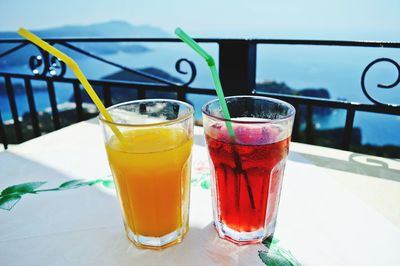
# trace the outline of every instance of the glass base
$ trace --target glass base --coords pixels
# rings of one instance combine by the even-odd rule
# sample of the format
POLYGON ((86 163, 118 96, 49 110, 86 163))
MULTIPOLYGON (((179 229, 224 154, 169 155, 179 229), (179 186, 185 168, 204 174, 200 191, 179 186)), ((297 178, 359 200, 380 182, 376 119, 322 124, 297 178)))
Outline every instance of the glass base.
POLYGON ((273 234, 275 230, 276 221, 269 224, 266 228, 251 232, 239 232, 230 228, 226 225, 220 222, 214 221, 214 225, 218 234, 220 238, 225 239, 238 245, 258 244, 273 234))
POLYGON ((153 237, 138 235, 134 233, 128 228, 126 227, 126 231, 128 239, 135 244, 138 248, 149 249, 160 250, 181 242, 182 242, 183 239, 188 229, 182 228, 174 231, 170 233, 160 237, 153 237))

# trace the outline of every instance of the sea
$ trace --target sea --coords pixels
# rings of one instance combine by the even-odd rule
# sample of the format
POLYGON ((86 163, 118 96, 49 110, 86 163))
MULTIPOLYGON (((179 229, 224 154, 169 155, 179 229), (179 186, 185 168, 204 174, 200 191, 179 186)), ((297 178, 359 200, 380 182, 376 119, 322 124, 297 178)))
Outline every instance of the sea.
MULTIPOLYGON (((257 67, 256 78, 257 82, 270 81, 283 82, 291 88, 299 90, 307 88, 324 88, 328 90, 332 99, 339 99, 362 103, 370 103, 361 88, 361 75, 366 66, 375 59, 382 58, 391 58, 400 64, 400 49, 378 48, 318 46, 290 45, 277 45, 263 44, 257 46, 257 67)), ((101 55, 106 59, 134 69, 153 67, 161 69, 184 81, 190 77, 179 73, 175 69, 175 64, 178 59, 183 58, 190 59, 196 66, 197 72, 196 79, 190 86, 204 88, 213 88, 212 78, 206 63, 185 45, 174 43, 156 44, 142 43, 151 50, 144 53, 127 53, 121 52, 109 55, 101 55)), ((354 126, 361 128, 362 135, 361 140, 363 144, 386 145, 400 145, 400 116, 357 112, 355 116, 354 126)), ((400 104, 400 84, 391 89, 379 89, 376 84, 393 84, 400 74, 395 66, 389 63, 383 62, 373 66, 367 74, 366 83, 369 93, 381 102, 393 104, 400 104)), ((78 60, 79 65, 88 78, 99 79, 105 76, 119 71, 119 69, 89 58, 78 60)), ((346 114, 344 110, 336 109, 331 115, 323 117, 316 117, 316 127, 322 129, 338 128, 344 126, 346 114)), ((73 93, 71 85, 56 83, 56 96, 58 104, 67 103, 73 93)), ((204 103, 213 98, 213 96, 190 95, 186 98, 194 105, 196 119, 201 117, 201 107, 204 103)), ((50 105, 47 91, 37 91, 34 96, 38 112, 49 110, 50 105)), ((7 97, 0 94, 0 110, 4 121, 12 119, 7 97)), ((25 94, 16 94, 16 101, 19 115, 29 111, 28 101, 25 94)), ((28 65, 13 67, 0 67, 0 72, 27 73, 31 72, 28 65)), ((218 45, 209 43, 202 46, 214 56, 218 65, 218 45)), ((65 48, 65 52, 74 58, 74 53, 65 48)), ((40 82, 33 82, 33 86, 46 86, 40 82)), ((22 80, 14 79, 13 84, 22 83, 22 80)), ((182 65, 183 70, 190 71, 188 66, 182 65)), ((71 72, 67 70, 67 76, 74 76, 71 72)))

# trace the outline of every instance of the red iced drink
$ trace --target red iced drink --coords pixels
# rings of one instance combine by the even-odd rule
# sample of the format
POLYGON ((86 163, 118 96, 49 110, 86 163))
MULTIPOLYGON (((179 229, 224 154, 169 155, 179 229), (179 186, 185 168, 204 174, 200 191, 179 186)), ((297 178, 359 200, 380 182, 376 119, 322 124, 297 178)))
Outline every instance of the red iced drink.
POLYGON ((272 130, 246 130, 239 127, 235 131, 239 133, 236 136, 238 143, 234 143, 228 136, 224 127, 221 127, 218 134, 213 137, 206 135, 207 142, 215 176, 216 196, 218 212, 218 219, 220 223, 238 232, 252 232, 264 229, 264 226, 275 222, 283 173, 284 163, 288 152, 289 138, 284 139, 273 143, 267 143, 276 139, 278 133, 278 129, 272 130))
POLYGON ((256 96, 235 96, 226 98, 227 105, 230 110, 231 119, 224 119, 218 100, 211 101, 203 106, 203 123, 210 159, 214 222, 215 227, 220 237, 241 245, 242 244, 259 243, 269 236, 274 233, 282 184, 283 174, 288 151, 295 111, 292 105, 275 99, 256 96))

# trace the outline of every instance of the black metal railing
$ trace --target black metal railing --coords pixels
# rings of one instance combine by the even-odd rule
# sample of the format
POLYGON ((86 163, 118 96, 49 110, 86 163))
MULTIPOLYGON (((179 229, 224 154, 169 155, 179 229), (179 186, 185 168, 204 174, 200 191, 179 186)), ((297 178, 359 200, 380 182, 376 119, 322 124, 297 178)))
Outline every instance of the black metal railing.
MULTIPOLYGON (((226 96, 251 94, 269 96, 281 99, 290 102, 299 110, 301 105, 306 107, 301 109, 305 111, 306 123, 305 133, 306 137, 305 142, 314 143, 313 118, 313 111, 315 107, 333 108, 346 110, 346 118, 343 125, 344 129, 340 148, 348 150, 351 146, 354 124, 354 119, 356 112, 367 112, 396 115, 400 115, 400 106, 381 102, 371 96, 365 85, 365 78, 368 71, 375 63, 386 62, 392 64, 398 72, 398 77, 393 84, 385 85, 379 84, 378 88, 393 88, 400 83, 400 67, 397 62, 389 58, 378 58, 366 66, 360 78, 360 88, 371 103, 365 104, 336 100, 288 95, 265 92, 256 90, 256 75, 257 45, 265 44, 288 45, 371 47, 380 48, 400 48, 400 42, 335 41, 307 40, 271 40, 267 39, 259 40, 229 39, 195 39, 199 42, 206 43, 214 43, 218 45, 219 71, 222 84, 225 90, 226 96)), ((105 105, 109 107, 112 103, 113 87, 136 90, 138 99, 145 98, 147 90, 170 92, 175 94, 177 99, 185 101, 188 94, 215 95, 215 90, 208 88, 196 88, 191 85, 197 74, 196 66, 190 60, 182 58, 177 61, 175 68, 178 73, 189 75, 186 82, 178 83, 113 62, 102 57, 91 53, 71 43, 86 43, 148 42, 173 43, 180 40, 169 38, 71 38, 67 39, 53 38, 45 40, 50 43, 63 46, 85 56, 146 78, 151 81, 146 83, 109 80, 90 80, 89 82, 94 86, 101 89, 105 105), (182 70, 182 64, 187 64, 190 68, 190 73, 182 70)), ((0 76, 4 81, 11 111, 16 140, 17 144, 25 140, 18 116, 18 108, 15 99, 12 80, 16 79, 23 80, 26 94, 28 99, 31 122, 34 137, 40 136, 42 132, 35 103, 32 81, 38 80, 46 82, 51 110, 53 130, 61 128, 60 116, 56 99, 55 82, 71 84, 75 101, 76 121, 81 121, 85 118, 83 110, 81 88, 77 79, 65 77, 66 67, 64 63, 38 48, 39 56, 32 55, 28 60, 33 75, 0 72, 0 76)), ((26 46, 31 44, 25 40, 15 39, 2 39, 0 44, 15 44, 15 46, 0 54, 0 58, 16 52, 26 46)), ((8 140, 3 120, 0 112, 0 140, 7 149, 8 140)), ((299 140, 299 116, 297 116, 293 135, 293 140, 299 140)))

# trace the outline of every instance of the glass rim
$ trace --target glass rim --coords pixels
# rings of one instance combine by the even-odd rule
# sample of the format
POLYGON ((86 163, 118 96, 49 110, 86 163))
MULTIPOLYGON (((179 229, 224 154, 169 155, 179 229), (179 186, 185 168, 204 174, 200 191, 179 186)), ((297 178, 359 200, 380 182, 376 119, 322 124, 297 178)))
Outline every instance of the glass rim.
POLYGON ((116 108, 126 105, 137 103, 150 102, 173 102, 187 107, 189 111, 188 113, 183 116, 179 118, 162 122, 144 124, 140 124, 122 123, 110 121, 105 119, 101 113, 99 113, 98 118, 101 121, 107 124, 116 126, 133 127, 144 127, 161 126, 173 124, 184 121, 188 119, 193 116, 194 112, 194 107, 190 104, 179 100, 169 99, 143 99, 141 100, 135 100, 119 103, 106 108, 108 112, 109 111, 116 108))
POLYGON ((219 100, 218 98, 209 101, 202 106, 202 113, 208 117, 210 117, 216 120, 235 123, 240 124, 261 124, 270 123, 281 122, 289 119, 295 116, 296 112, 294 106, 287 102, 274 98, 262 96, 252 95, 238 95, 236 96, 231 96, 225 97, 225 99, 236 98, 252 98, 264 100, 268 101, 282 104, 288 107, 290 111, 291 112, 287 115, 282 117, 283 118, 272 119, 268 119, 257 121, 251 121, 235 120, 235 118, 231 119, 225 119, 224 117, 216 116, 211 114, 206 111, 206 106, 207 106, 219 100))

